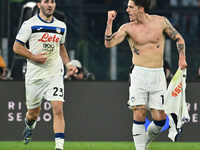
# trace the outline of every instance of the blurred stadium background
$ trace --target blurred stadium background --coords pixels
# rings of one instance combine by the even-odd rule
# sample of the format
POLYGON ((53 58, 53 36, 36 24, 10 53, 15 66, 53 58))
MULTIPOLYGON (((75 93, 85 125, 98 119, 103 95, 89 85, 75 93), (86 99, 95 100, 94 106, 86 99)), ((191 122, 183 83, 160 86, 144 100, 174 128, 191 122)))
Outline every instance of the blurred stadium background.
MULTIPOLYGON (((103 44, 104 42, 104 33, 106 25, 107 15, 108 10, 115 10, 119 13, 114 23, 113 31, 116 31, 124 23, 129 21, 127 13, 125 12, 127 5, 127 0, 57 0, 57 10, 64 14, 65 20, 68 28, 68 32, 66 40, 66 46, 71 58, 80 60, 85 67, 90 71, 95 74, 97 80, 113 80, 128 81, 128 71, 131 64, 131 59, 132 55, 130 49, 126 40, 121 44, 112 50, 106 49, 103 44)), ((194 3, 199 0, 183 0, 181 4, 176 5, 176 0, 152 0, 152 7, 151 14, 165 15, 183 36, 186 42, 186 51, 188 66, 188 80, 191 81, 196 74, 199 64, 200 53, 199 46, 200 48, 199 35, 200 34, 199 27, 199 15, 200 11, 198 3, 194 3), (188 3, 184 3, 184 1, 188 1, 188 3)), ((14 56, 12 49, 13 44, 17 33, 22 21, 26 20, 26 18, 33 14, 33 10, 26 8, 22 14, 22 7, 31 0, 1 0, 1 5, 0 10, 1 14, 0 35, 0 51, 8 67, 12 69, 12 75, 13 79, 22 79, 22 62, 20 58, 14 56)), ((173 75, 177 69, 178 58, 178 54, 175 43, 168 39, 166 42, 165 58, 169 63, 173 75)))
MULTIPOLYGON (((113 27, 113 33, 124 23, 128 22, 128 16, 125 11, 127 6, 127 1, 121 0, 57 0, 57 10, 55 15, 66 22, 68 29, 66 40, 66 46, 71 59, 77 59, 81 61, 84 67, 95 75, 97 81, 89 82, 65 82, 65 98, 67 101, 65 108, 65 113, 67 123, 68 141, 132 141, 131 133, 132 113, 126 107, 126 102, 128 98, 128 73, 131 62, 132 55, 127 41, 112 49, 106 49, 104 46, 104 33, 106 25, 107 15, 108 10, 116 10, 118 14, 113 27)), ((10 81, 0 81, 1 100, 0 137, 0 141, 20 141, 24 125, 23 121, 25 110, 24 81, 24 68, 25 60, 21 57, 14 55, 12 48, 16 35, 22 22, 37 12, 35 5, 29 0, 0 0, 0 53, 3 57, 10 71, 10 81)), ((181 0, 182 3, 177 5, 178 0, 152 0, 152 7, 151 14, 165 15, 183 36, 186 42, 186 51, 188 66, 188 75, 187 79, 188 83, 187 94, 188 108, 191 116, 191 120, 185 127, 185 133, 180 137, 180 141, 199 142, 199 136, 200 132, 198 116, 200 112, 198 108, 200 96, 199 93, 200 84, 193 80, 197 73, 200 62, 200 36, 199 25, 200 9, 199 0, 181 0)), ((49 141, 53 140, 53 133, 48 133, 48 137, 46 131, 52 131, 51 116, 48 104, 44 103, 44 108, 41 114, 41 122, 38 126, 38 130, 39 134, 35 137, 36 140, 49 141)), ((165 49, 165 60, 167 60, 173 74, 176 72, 178 64, 178 54, 175 43, 167 38, 165 49)), ((169 142, 166 131, 156 141, 162 141, 169 142)), ((198 150, 196 143, 190 143, 191 149, 198 150)), ((1 147, 3 142, 0 142, 0 149, 4 150, 5 148, 1 147)), ((184 150, 190 149, 185 145, 184 150)), ((131 143, 128 144, 133 148, 131 143)))

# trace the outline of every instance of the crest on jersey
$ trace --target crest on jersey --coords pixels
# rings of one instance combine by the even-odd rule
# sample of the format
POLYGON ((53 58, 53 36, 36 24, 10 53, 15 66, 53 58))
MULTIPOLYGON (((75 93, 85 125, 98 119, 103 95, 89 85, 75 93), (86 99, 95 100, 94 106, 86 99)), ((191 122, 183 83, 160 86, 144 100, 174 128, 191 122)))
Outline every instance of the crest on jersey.
POLYGON ((131 97, 131 102, 134 102, 135 101, 135 97, 131 97))
POLYGON ((61 29, 60 28, 56 28, 56 32, 59 33, 61 33, 61 29))

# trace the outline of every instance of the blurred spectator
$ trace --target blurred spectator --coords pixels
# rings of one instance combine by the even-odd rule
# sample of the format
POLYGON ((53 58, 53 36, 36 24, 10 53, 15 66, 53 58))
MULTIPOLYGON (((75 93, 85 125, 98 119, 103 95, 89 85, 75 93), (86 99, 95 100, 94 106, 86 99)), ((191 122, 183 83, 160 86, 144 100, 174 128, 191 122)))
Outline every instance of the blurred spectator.
POLYGON ((8 69, 2 56, 0 56, 0 80, 4 80, 11 79, 10 77, 11 73, 10 69, 8 69))
POLYGON ((173 74, 171 73, 171 69, 169 64, 165 59, 164 62, 164 66, 163 66, 166 78, 168 85, 173 77, 173 74))
POLYGON ((6 72, 6 68, 7 68, 4 60, 2 56, 0 56, 0 79, 4 79, 6 72))
POLYGON ((200 82, 200 65, 199 65, 197 73, 193 78, 192 81, 199 82, 200 82))
POLYGON ((70 76, 68 79, 66 74, 65 78, 67 79, 70 80, 95 80, 95 78, 94 74, 90 72, 85 68, 84 68, 80 62, 81 61, 76 60, 72 60, 71 62, 73 65, 74 66, 78 69, 78 71, 75 75, 74 73, 74 76, 70 76))

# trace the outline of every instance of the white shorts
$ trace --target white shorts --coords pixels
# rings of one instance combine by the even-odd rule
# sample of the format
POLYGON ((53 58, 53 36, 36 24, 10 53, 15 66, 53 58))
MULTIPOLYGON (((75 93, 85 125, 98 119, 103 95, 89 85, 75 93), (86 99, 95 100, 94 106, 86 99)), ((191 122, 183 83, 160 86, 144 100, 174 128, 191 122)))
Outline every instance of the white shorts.
POLYGON ((39 107, 44 99, 48 101, 63 101, 64 103, 64 84, 63 77, 61 74, 60 76, 56 76, 48 78, 33 80, 27 80, 27 78, 25 82, 26 90, 26 104, 28 109, 33 109, 39 107))
POLYGON ((166 80, 163 68, 146 68, 138 66, 134 66, 134 68, 130 74, 130 79, 129 96, 129 100, 127 104, 128 104, 130 109, 132 109, 132 106, 139 105, 146 105, 148 109, 149 108, 152 108, 160 110, 163 110, 164 96, 166 89, 166 80))

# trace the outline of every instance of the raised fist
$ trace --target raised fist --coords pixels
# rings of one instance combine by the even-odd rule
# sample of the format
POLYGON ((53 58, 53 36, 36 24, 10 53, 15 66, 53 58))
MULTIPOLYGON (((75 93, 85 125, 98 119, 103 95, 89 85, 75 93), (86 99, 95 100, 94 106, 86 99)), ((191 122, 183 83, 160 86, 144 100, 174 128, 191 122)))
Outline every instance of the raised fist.
POLYGON ((113 21, 115 18, 117 14, 117 12, 113 10, 112 11, 108 11, 108 20, 109 20, 113 21))

